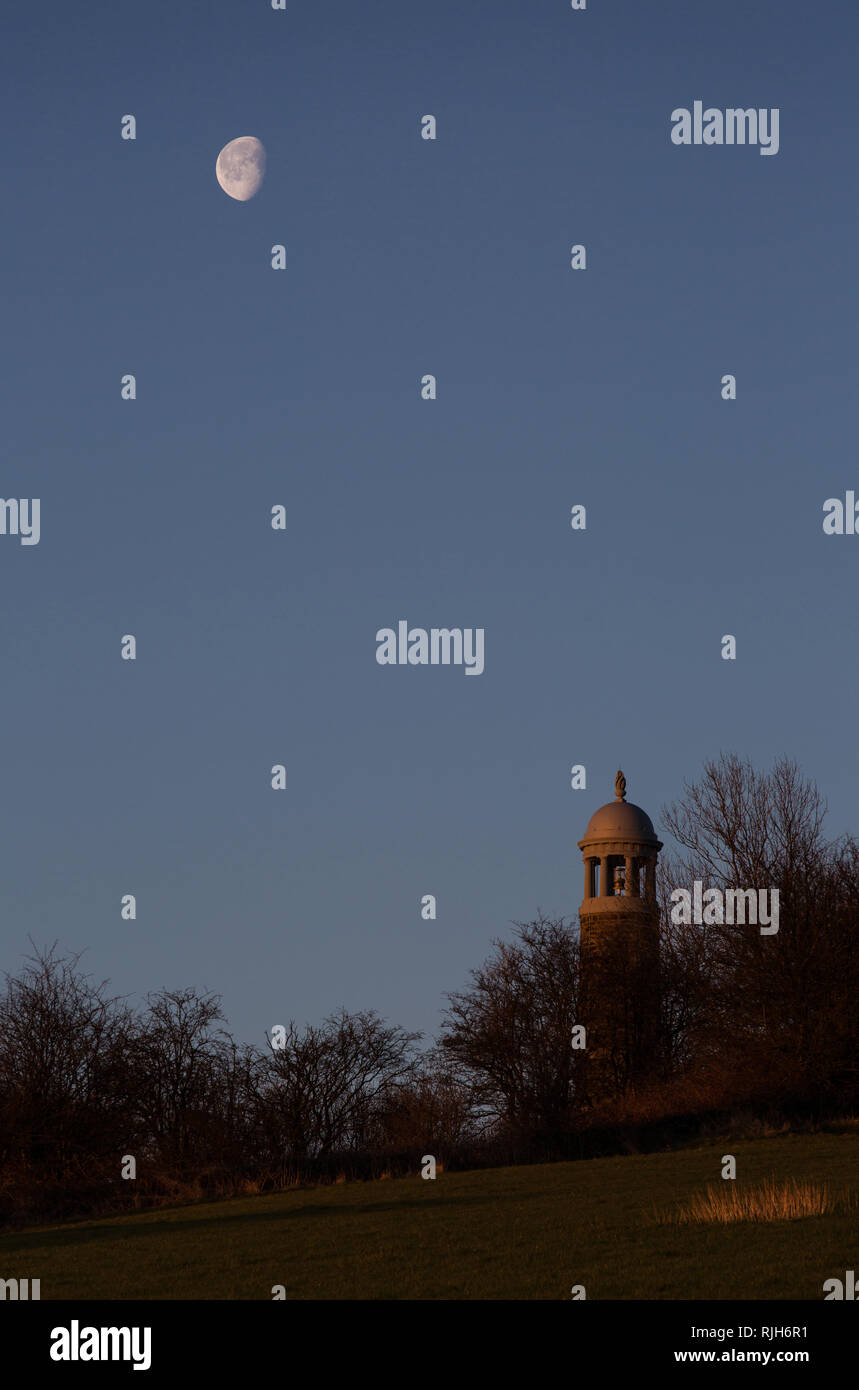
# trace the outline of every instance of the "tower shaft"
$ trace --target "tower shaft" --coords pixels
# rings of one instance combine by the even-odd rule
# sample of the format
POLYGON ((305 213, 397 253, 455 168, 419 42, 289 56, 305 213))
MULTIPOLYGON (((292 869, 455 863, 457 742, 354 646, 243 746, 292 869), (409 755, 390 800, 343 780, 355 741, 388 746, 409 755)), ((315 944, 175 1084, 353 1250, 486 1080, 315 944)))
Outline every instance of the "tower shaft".
POLYGON ((645 811, 625 801, 626 779, 618 772, 615 801, 599 809, 592 818, 580 843, 585 869, 584 895, 580 910, 581 950, 581 989, 580 1018, 586 1029, 586 1093, 591 1104, 614 1097, 652 1077, 658 1062, 659 1018, 659 942, 656 894, 656 865, 661 844, 645 811))

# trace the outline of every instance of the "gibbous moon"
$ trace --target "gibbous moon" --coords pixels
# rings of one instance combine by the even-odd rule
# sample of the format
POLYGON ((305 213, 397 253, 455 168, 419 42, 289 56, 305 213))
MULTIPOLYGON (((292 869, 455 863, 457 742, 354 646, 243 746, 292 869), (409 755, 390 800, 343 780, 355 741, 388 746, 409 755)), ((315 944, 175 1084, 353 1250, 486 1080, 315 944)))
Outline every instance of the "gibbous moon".
POLYGON ((240 201, 247 201, 257 193, 263 181, 266 164, 266 153, 261 141, 255 137, 246 136, 233 139, 221 150, 216 163, 216 175, 221 188, 231 197, 240 201))

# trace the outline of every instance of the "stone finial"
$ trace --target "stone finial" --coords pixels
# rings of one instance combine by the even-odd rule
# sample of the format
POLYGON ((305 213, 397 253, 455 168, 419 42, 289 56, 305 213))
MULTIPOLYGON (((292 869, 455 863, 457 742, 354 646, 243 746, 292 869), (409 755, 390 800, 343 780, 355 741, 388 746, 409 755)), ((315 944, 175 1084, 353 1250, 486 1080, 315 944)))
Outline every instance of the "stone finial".
POLYGON ((621 801, 625 800, 627 783, 622 771, 618 770, 615 780, 615 795, 617 800, 621 801))

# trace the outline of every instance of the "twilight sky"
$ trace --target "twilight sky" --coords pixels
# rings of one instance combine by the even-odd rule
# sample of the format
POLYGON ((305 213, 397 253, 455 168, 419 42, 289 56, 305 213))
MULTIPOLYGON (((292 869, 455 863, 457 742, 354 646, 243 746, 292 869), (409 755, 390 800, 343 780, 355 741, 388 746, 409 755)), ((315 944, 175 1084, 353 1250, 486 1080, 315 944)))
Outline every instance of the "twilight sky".
POLYGON ((854 441, 856 351, 855 0, 592 1, 578 14, 565 1, 333 0, 272 11, 268 0, 89 0, 83 8, 53 0, 6 15, 0 67, 6 166, 2 223, 3 437, 0 495, 42 499, 39 545, 0 535, 3 747, 1 968, 18 970, 29 943, 59 940, 123 995, 191 983, 220 992, 233 1031, 258 1043, 274 1023, 316 1021, 343 1003, 433 1034, 444 1001, 515 919, 576 912, 582 893, 579 837, 622 766, 632 799, 653 816, 722 748, 767 765, 782 752, 796 757, 829 798, 831 833, 857 829, 857 537, 823 535, 823 501, 859 487, 854 441), (484 627, 486 669, 378 666, 375 633, 403 618, 413 626, 484 627), (780 149, 672 146, 670 113, 694 104, 780 109, 780 149), (214 178, 218 150, 241 134, 262 139, 269 160, 262 191, 244 205, 227 198, 214 178), (570 790, 570 764, 587 765, 588 791, 570 790), (420 921, 420 897, 437 895, 438 921, 420 921), (587 245, 588 270, 571 271, 569 247, 587 245), (122 634, 137 636, 138 661, 120 661, 122 634), (420 400, 422 374, 438 376, 438 400, 420 400), (122 894, 137 895, 137 922, 120 920, 122 894), (120 400, 120 377, 136 374, 138 400, 120 400), (587 505, 586 533, 568 525, 574 503, 587 505), (722 634, 737 636, 738 660, 720 659, 722 634), (286 764, 287 790, 270 790, 272 764, 286 764), (720 399, 723 374, 737 376, 737 402, 720 399), (119 139, 123 114, 136 115, 137 141, 119 139), (287 270, 270 269, 272 244, 286 244, 287 270), (268 524, 274 503, 288 509, 284 534, 268 524), (435 143, 419 138, 424 113, 438 120, 435 143))

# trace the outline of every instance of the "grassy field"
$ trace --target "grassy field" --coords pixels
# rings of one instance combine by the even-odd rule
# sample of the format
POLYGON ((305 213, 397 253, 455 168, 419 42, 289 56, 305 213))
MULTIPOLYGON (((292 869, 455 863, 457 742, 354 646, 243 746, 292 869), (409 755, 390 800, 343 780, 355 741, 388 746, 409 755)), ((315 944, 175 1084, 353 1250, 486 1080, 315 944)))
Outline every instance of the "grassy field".
POLYGON ((41 1298, 270 1299, 273 1285, 284 1285, 288 1299, 569 1299, 572 1285, 585 1284, 588 1299, 822 1298, 822 1281, 859 1265, 859 1221, 855 1211, 770 1223, 702 1226, 661 1224, 657 1217, 720 1180, 722 1152, 736 1154, 739 1186, 773 1178, 825 1181, 834 1193, 859 1192, 859 1135, 781 1136, 662 1154, 482 1171, 332 1186, 20 1232, 0 1236, 0 1277, 41 1278, 41 1298))

